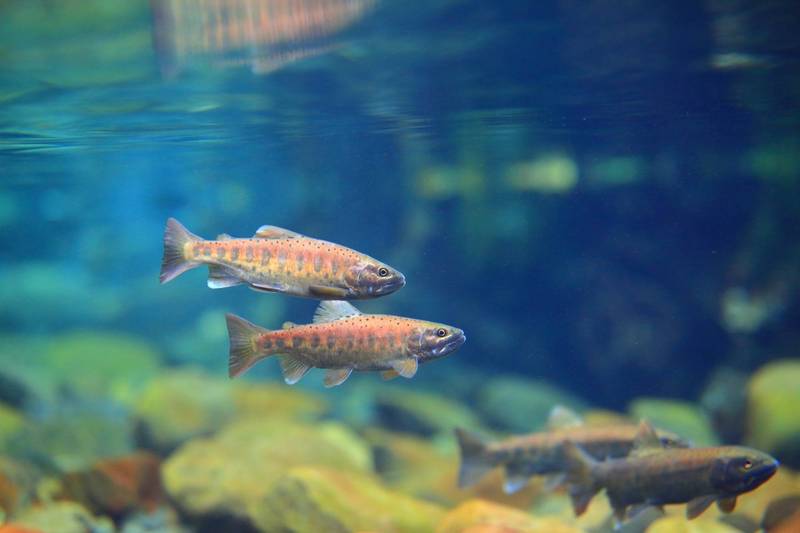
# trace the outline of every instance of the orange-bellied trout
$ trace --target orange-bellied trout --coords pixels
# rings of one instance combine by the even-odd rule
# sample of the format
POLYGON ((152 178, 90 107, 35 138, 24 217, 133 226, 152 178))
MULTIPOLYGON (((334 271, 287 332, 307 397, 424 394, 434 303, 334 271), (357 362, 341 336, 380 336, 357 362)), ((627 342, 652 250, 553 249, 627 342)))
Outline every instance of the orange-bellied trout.
POLYGON ((642 437, 638 439, 633 451, 626 458, 597 461, 576 445, 568 441, 564 446, 569 464, 567 481, 574 508, 577 516, 584 512, 594 494, 605 489, 618 523, 648 506, 688 503, 686 514, 689 519, 696 517, 716 501, 720 511, 728 513, 734 509, 738 495, 751 491, 767 481, 777 470, 778 462, 767 454, 754 449, 737 446, 726 446, 702 448, 664 449, 652 427, 644 421, 642 437))
MULTIPOLYGON (((562 406, 552 408, 546 431, 511 437, 497 442, 486 442, 479 436, 459 428, 455 430, 461 453, 461 460, 459 472, 459 486, 464 487, 472 485, 494 467, 502 466, 505 471, 504 491, 510 494, 522 489, 533 475, 553 475, 548 484, 556 486, 562 482, 567 468, 567 462, 564 452, 564 443, 570 440, 596 459, 625 457, 632 449, 640 427, 634 424, 620 424, 605 426, 586 426, 577 414, 562 406)), ((665 447, 688 447, 688 443, 675 434, 658 429, 658 438, 665 447)))
POLYGON ((191 233, 173 217, 167 221, 164 237, 164 252, 160 277, 161 283, 166 283, 186 271, 204 264, 209 266, 208 287, 214 289, 244 284, 256 290, 282 293, 324 300, 366 299, 390 294, 404 286, 405 280, 403 274, 391 267, 366 255, 340 245, 307 237, 285 229, 272 226, 262 226, 252 238, 233 238, 224 234, 213 240, 205 240, 191 233))
POLYGON ((387 379, 398 375, 408 378, 415 376, 418 364, 450 354, 466 341, 462 330, 448 325, 389 315, 363 314, 346 301, 322 301, 318 307, 312 324, 298 325, 286 322, 284 329, 272 331, 260 327, 232 314, 226 315, 230 340, 229 374, 232 378, 241 375, 255 363, 268 356, 280 354, 281 366, 286 384, 295 384, 311 367, 327 369, 324 380, 325 387, 336 386, 345 381, 353 371, 382 371, 387 379))

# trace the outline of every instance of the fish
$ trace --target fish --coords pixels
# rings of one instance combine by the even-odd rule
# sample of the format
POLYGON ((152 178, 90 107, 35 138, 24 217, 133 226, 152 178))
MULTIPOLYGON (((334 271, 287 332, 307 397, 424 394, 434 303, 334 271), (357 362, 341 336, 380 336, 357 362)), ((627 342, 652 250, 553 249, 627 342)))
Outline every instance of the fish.
POLYGON ((168 218, 164 235, 164 249, 160 278, 162 284, 167 283, 184 272, 204 264, 209 266, 208 287, 215 290, 244 284, 257 291, 282 293, 302 297, 326 300, 368 299, 390 294, 405 286, 405 277, 401 272, 371 257, 340 245, 308 237, 286 229, 267 225, 260 227, 252 238, 233 238, 223 233, 215 240, 205 240, 191 233, 174 218, 168 218))
POLYGON ((759 487, 774 475, 779 465, 778 461, 764 452, 741 446, 726 446, 699 448, 664 448, 652 426, 643 421, 633 449, 627 457, 598 461, 572 441, 563 444, 568 464, 567 484, 575 514, 583 514, 594 495, 605 488, 618 527, 626 518, 632 518, 648 507, 660 507, 667 504, 687 504, 686 515, 688 519, 696 518, 715 502, 722 512, 729 513, 734 510, 738 496, 759 487))
MULTIPOLYGON (((502 465, 505 471, 504 491, 510 495, 525 487, 533 475, 550 475, 547 488, 554 488, 563 483, 567 465, 563 445, 568 440, 578 445, 596 459, 625 457, 631 451, 638 431, 637 424, 620 424, 605 426, 586 426, 576 413, 560 405, 552 409, 547 425, 548 430, 520 436, 515 436, 496 442, 488 442, 478 435, 460 428, 455 430, 461 456, 458 481, 460 487, 464 488, 475 484, 491 469, 502 465)), ((658 437, 665 447, 688 447, 689 443, 674 433, 658 430, 658 437)))
POLYGON ((229 355, 229 378, 239 377, 260 360, 278 354, 285 382, 290 385, 298 382, 312 367, 325 369, 324 386, 329 387, 340 385, 349 377, 352 371, 380 371, 385 379, 397 377, 411 378, 416 374, 419 364, 446 356, 464 344, 466 337, 462 330, 449 325, 390 315, 364 314, 347 301, 321 301, 315 313, 313 323, 301 325, 286 322, 281 330, 268 330, 230 313, 226 315, 230 346, 229 355))

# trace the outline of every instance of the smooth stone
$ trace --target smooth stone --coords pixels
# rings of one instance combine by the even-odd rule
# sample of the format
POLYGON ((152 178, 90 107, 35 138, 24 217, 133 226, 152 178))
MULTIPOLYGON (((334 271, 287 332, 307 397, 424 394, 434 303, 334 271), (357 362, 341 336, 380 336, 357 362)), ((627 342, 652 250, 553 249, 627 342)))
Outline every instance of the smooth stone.
POLYGON ((49 503, 43 506, 35 506, 27 509, 14 518, 14 523, 20 526, 40 531, 42 533, 85 533, 89 530, 93 533, 112 533, 116 530, 111 520, 105 517, 96 517, 76 502, 61 501, 49 503))
POLYGON ((660 398, 640 398, 633 401, 629 407, 630 416, 635 420, 646 419, 658 428, 671 431, 688 440, 696 447, 711 446, 716 446, 719 442, 713 430, 708 416, 699 408, 692 403, 660 398))
POLYGON ((580 533, 580 529, 556 517, 536 517, 523 511, 480 499, 471 499, 461 504, 447 513, 437 526, 436 533, 490 532, 495 533, 580 533))
POLYGON ((748 430, 747 441, 750 445, 778 456, 784 464, 788 464, 800 469, 800 417, 797 412, 800 404, 800 359, 786 359, 771 362, 761 367, 752 377, 747 387, 748 395, 747 420, 748 430))

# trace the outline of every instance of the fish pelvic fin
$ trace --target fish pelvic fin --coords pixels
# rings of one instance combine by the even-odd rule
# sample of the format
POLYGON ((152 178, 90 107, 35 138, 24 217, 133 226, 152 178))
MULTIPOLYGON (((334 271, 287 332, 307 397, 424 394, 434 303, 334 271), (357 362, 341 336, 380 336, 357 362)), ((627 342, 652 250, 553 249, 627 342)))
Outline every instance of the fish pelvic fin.
POLYGON ((244 373, 257 362, 270 354, 264 354, 258 352, 256 340, 258 336, 270 331, 253 324, 238 316, 228 313, 226 317, 230 345, 228 370, 230 378, 238 377, 244 373))
POLYGON ((168 218, 165 228, 163 243, 164 248, 160 276, 160 284, 167 283, 184 272, 200 265, 199 262, 189 260, 185 257, 184 250, 186 243, 202 241, 202 239, 188 231, 181 223, 174 218, 168 218))
POLYGON ((564 455, 567 462, 566 482, 568 486, 568 490, 576 516, 579 516, 585 512, 592 498, 601 488, 595 480, 594 472, 597 462, 581 448, 568 439, 563 445, 564 455))
POLYGON ((494 467, 487 452, 487 445, 480 436, 464 429, 460 428, 455 428, 455 433, 459 447, 461 459, 458 479, 459 487, 464 488, 472 485, 476 483, 487 473, 494 467))

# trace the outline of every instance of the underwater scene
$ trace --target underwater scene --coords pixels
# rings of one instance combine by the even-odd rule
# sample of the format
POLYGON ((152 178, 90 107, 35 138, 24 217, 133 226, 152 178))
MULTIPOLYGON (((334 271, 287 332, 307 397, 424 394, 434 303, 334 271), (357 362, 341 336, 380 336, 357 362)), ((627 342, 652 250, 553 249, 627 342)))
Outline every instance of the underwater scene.
POLYGON ((800 532, 800 4, 791 0, 540 0, 71 0, 0 0, 0 533, 428 533, 707 533, 800 532))

